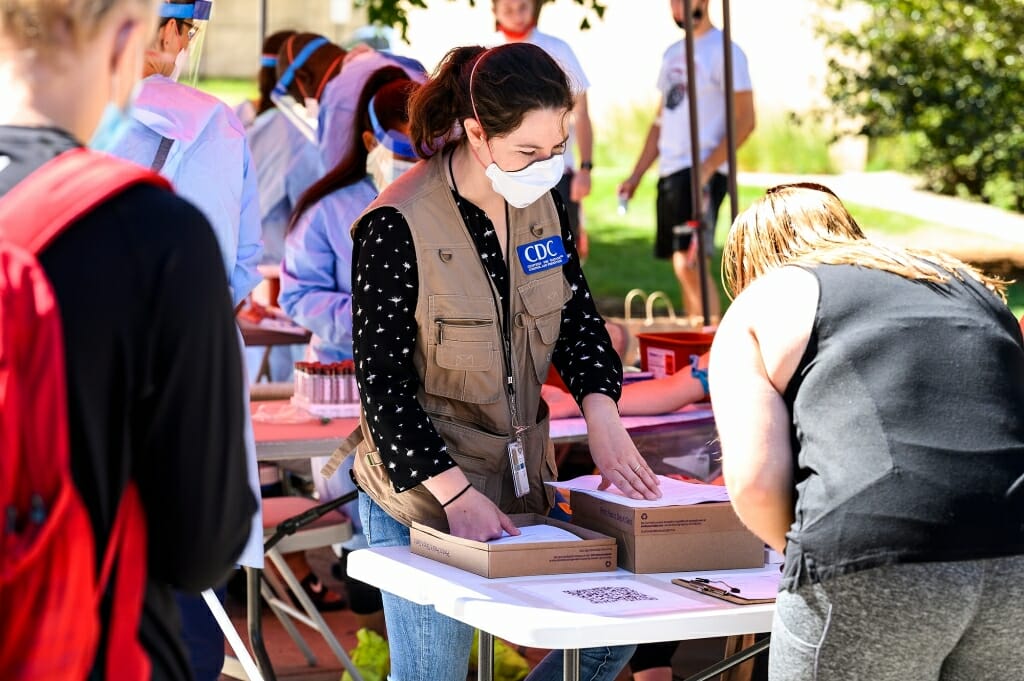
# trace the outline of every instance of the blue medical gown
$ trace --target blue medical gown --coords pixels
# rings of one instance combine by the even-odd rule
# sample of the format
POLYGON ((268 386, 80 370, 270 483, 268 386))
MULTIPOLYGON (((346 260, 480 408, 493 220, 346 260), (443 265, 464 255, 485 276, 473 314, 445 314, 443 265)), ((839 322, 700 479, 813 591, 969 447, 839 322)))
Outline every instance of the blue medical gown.
MULTIPOLYGON (((256 268, 262 253, 257 182, 243 126, 228 106, 216 98, 158 75, 145 78, 132 110, 133 122, 110 152, 114 155, 152 168, 163 138, 173 140, 159 173, 171 181, 177 193, 195 205, 205 214, 215 233, 220 249, 233 303, 236 307, 262 278, 256 268)), ((246 405, 244 429, 249 485, 257 499, 260 493, 255 443, 250 416, 248 382, 243 382, 243 398, 246 405)), ((242 566, 263 567, 262 514, 259 507, 254 515, 249 539, 238 561, 242 566)), ((243 342, 238 333, 239 350, 244 362, 243 342)), ((203 387, 196 386, 198 396, 203 387)))
POLYGON ((269 109, 258 116, 248 131, 248 138, 258 179, 260 209, 264 247, 263 264, 279 264, 284 256, 284 238, 293 209, 300 197, 322 174, 317 148, 276 109, 269 109))
POLYGON ((329 194, 304 213, 285 241, 285 255, 281 269, 281 289, 279 299, 282 309, 297 323, 312 332, 311 347, 317 359, 322 362, 338 362, 352 357, 351 261, 352 253, 351 224, 377 196, 377 191, 369 176, 360 181, 329 194))
POLYGON ((262 248, 257 178, 243 126, 230 108, 217 98, 159 75, 145 78, 132 110, 133 122, 110 153, 147 167, 152 167, 163 137, 173 141, 160 174, 171 181, 177 193, 198 207, 213 227, 220 247, 234 306, 240 303, 263 278, 255 268, 262 258, 262 248))

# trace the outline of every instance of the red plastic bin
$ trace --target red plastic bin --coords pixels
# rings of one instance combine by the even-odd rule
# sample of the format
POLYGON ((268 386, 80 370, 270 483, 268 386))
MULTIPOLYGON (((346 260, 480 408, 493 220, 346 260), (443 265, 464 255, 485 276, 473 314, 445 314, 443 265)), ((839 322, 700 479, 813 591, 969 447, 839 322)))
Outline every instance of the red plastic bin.
POLYGON ((670 375, 683 368, 689 366, 691 355, 702 355, 710 350, 714 336, 714 332, 703 332, 682 331, 645 334, 641 333, 636 335, 639 343, 641 366, 642 371, 650 371, 657 377, 670 375))

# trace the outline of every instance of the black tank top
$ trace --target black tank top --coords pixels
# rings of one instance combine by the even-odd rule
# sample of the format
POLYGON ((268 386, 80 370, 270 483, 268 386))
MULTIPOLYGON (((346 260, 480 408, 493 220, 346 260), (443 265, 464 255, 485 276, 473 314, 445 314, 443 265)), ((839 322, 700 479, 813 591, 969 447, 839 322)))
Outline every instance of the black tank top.
POLYGON ((795 520, 788 534, 782 587, 790 590, 843 574, 887 564, 974 559, 1024 553, 1024 409, 1024 351, 1017 321, 1003 303, 973 279, 940 285, 910 280, 894 274, 850 265, 824 265, 807 268, 820 282, 820 301, 807 349, 784 395, 791 412, 796 490, 795 520))

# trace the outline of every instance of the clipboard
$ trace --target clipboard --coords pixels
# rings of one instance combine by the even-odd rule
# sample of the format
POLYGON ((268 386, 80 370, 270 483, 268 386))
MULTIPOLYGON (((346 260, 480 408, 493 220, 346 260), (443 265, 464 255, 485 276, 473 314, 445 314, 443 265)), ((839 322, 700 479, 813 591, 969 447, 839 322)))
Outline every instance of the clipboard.
POLYGON ((775 598, 747 598, 735 593, 713 586, 705 581, 690 580, 679 578, 675 578, 671 580, 673 584, 709 596, 732 603, 742 605, 762 604, 775 602, 775 598))

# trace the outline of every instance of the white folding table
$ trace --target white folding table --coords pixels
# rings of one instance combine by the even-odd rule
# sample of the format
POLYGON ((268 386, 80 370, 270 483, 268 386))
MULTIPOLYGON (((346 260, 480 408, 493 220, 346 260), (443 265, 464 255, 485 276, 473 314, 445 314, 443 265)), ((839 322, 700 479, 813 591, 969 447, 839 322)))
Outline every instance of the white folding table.
MULTIPOLYGON (((583 648, 738 635, 770 631, 775 604, 736 605, 675 586, 670 579, 699 577, 702 573, 671 573, 639 575, 620 569, 614 572, 488 579, 411 553, 407 546, 353 551, 348 558, 348 575, 418 604, 432 606, 439 612, 481 630, 479 680, 491 680, 491 644, 494 636, 528 647, 565 650, 565 681, 578 679, 579 650, 583 648), (604 610, 583 598, 555 597, 581 589, 623 589, 649 598, 617 603, 604 610)), ((778 564, 758 569, 730 571, 735 575, 778 574, 778 564)), ((738 664, 764 648, 766 641, 738 654, 732 664, 738 664)))

